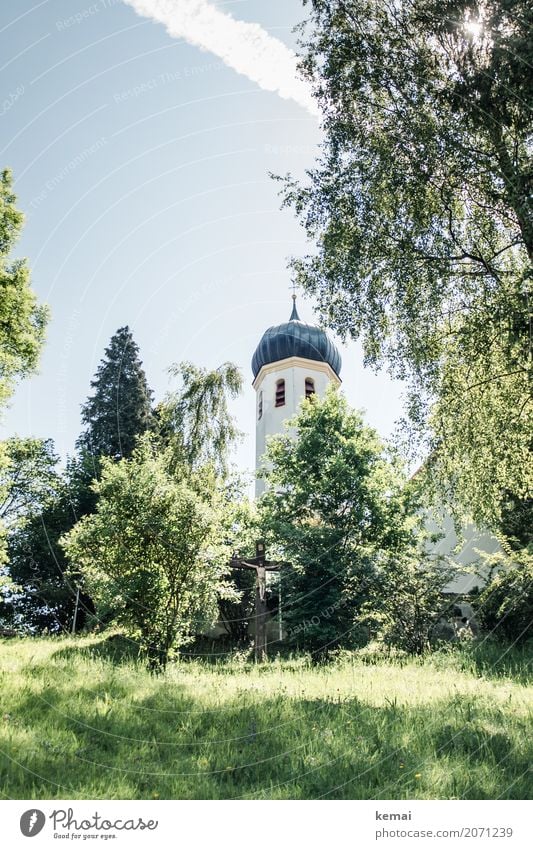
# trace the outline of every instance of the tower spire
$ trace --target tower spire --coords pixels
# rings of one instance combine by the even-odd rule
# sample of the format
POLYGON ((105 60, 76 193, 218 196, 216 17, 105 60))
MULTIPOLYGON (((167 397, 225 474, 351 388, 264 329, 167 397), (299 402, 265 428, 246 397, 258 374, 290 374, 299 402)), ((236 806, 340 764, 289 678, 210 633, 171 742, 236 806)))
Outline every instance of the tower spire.
POLYGON ((296 306, 296 285, 294 282, 292 285, 293 291, 292 298, 293 302, 293 306, 291 315, 289 320, 291 321, 295 320, 300 322, 300 318, 296 306))

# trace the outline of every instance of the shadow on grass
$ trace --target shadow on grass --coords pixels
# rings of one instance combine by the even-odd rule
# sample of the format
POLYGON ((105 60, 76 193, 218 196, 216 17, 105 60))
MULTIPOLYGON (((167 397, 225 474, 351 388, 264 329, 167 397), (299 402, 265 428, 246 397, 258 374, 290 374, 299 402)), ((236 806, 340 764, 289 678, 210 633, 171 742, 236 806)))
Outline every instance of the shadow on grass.
POLYGON ((107 636, 95 637, 94 641, 88 644, 83 644, 65 647, 54 652, 51 657, 56 660, 66 660, 74 662, 78 659, 99 660, 114 664, 129 663, 143 660, 139 645, 133 640, 122 634, 112 634, 107 636))
MULTIPOLYGON (((418 658, 420 665, 429 665, 438 668, 455 670, 479 677, 501 680, 507 678, 518 684, 529 685, 533 679, 533 641, 519 647, 499 641, 482 638, 462 645, 446 645, 418 658)), ((75 662, 78 658, 101 660, 114 664, 137 662, 146 665, 146 660, 136 642, 122 634, 95 635, 91 642, 62 648, 52 654, 53 659, 64 659, 75 662)), ((248 644, 236 645, 228 638, 213 639, 205 637, 196 639, 192 644, 185 647, 179 659, 183 665, 200 663, 207 668, 217 667, 220 671, 225 668, 230 672, 235 671, 235 659, 240 669, 248 662, 253 665, 253 648, 248 644)), ((351 656, 352 663, 382 667, 385 663, 400 667, 411 666, 417 659, 404 654, 387 654, 383 650, 372 652, 365 650, 343 653, 351 656)), ((285 661, 304 662, 311 666, 328 665, 328 661, 313 658, 312 653, 299 653, 287 647, 276 645, 276 650, 270 653, 285 661)), ((332 653, 329 663, 335 663, 335 654, 332 653)))
POLYGON ((441 661, 446 666, 454 666, 460 670, 480 677, 500 680, 507 678, 518 684, 529 685, 533 679, 533 640, 519 647, 508 643, 482 638, 476 641, 435 653, 428 658, 438 665, 441 661))
POLYGON ((531 751, 525 720, 508 710, 469 699, 449 698, 427 705, 402 705, 372 706, 353 697, 340 701, 282 696, 266 697, 260 692, 244 690, 212 707, 174 681, 161 678, 153 692, 144 694, 113 679, 111 667, 109 678, 75 687, 46 685, 37 696, 22 690, 11 707, 12 727, 6 737, 0 773, 5 793, 14 798, 229 799, 233 798, 338 799, 409 799, 413 798, 528 799, 531 793, 530 771, 531 751))

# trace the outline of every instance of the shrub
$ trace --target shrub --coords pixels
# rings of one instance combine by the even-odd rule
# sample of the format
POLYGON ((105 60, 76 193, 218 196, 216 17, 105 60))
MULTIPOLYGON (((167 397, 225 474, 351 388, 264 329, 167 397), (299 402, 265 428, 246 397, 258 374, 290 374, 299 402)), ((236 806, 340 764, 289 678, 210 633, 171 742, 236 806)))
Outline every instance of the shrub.
MULTIPOLYGON (((486 586, 479 599, 479 611, 482 624, 485 629, 516 644, 522 644, 533 635, 533 556, 527 548, 513 555, 514 566, 498 573, 486 586)), ((492 558, 493 566, 497 558, 502 566, 508 559, 504 553, 492 558)))

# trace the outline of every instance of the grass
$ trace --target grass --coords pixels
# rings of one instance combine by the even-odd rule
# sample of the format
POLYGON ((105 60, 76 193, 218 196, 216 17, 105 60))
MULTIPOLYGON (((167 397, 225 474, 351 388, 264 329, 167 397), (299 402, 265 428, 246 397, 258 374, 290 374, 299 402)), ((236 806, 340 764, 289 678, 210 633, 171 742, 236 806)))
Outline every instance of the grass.
POLYGON ((162 676, 151 675, 117 641, 101 636, 0 641, 0 785, 4 797, 31 800, 59 798, 182 799, 258 798, 293 799, 531 798, 531 691, 527 685, 527 663, 523 653, 485 647, 433 654, 429 659, 385 659, 363 652, 347 656, 330 666, 312 666, 304 659, 272 661, 261 667, 238 661, 210 665, 199 660, 177 662, 162 676))

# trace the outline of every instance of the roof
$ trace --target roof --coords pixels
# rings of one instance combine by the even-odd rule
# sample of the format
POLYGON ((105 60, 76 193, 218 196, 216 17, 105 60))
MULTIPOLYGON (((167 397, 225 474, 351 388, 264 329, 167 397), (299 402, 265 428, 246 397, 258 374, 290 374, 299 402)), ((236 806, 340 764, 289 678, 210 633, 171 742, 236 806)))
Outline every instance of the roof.
POLYGON ((321 328, 301 321, 297 312, 295 295, 293 297, 293 309, 288 322, 268 328, 263 335, 252 358, 252 369, 255 379, 263 366, 292 357, 298 357, 329 364, 337 376, 340 376, 342 361, 336 346, 321 328))

